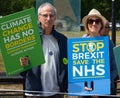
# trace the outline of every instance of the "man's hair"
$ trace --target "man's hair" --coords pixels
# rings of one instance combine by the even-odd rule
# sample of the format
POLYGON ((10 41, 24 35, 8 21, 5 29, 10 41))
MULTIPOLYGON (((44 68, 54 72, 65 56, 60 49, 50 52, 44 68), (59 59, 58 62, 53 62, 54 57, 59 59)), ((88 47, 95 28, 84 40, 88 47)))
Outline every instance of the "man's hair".
POLYGON ((38 9, 38 16, 41 12, 41 9, 46 6, 50 6, 54 11, 55 16, 57 13, 56 8, 50 3, 46 2, 46 3, 41 4, 38 9))

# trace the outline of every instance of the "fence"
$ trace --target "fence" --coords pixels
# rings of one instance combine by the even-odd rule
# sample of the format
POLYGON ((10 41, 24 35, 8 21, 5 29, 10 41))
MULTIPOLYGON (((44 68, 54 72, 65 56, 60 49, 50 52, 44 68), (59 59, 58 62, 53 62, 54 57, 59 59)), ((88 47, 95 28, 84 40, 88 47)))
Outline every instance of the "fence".
MULTIPOLYGON (((8 85, 9 83, 9 85, 13 84, 13 85, 17 84, 21 84, 23 87, 23 91, 25 88, 25 80, 20 76, 18 75, 9 77, 8 78, 4 72, 0 72, 0 85, 8 85)), ((24 92, 20 91, 12 90, 13 89, 7 90, 3 89, 5 90, 0 90, 0 96, 6 96, 5 98, 7 98, 8 95, 9 97, 12 96, 11 98, 16 97, 14 98, 18 97, 16 98, 20 97, 21 98, 21 97, 25 98, 24 92)), ((2 97, 0 97, 0 98, 1 98, 2 97)))
MULTIPOLYGON (((25 88, 25 81, 21 76, 17 75, 18 76, 7 77, 5 73, 4 72, 0 72, 0 85, 11 84, 15 84, 13 85, 18 84, 22 84, 23 88, 24 91, 25 88)), ((15 98, 13 97, 18 98, 26 98, 26 95, 25 97, 24 92, 15 90, 0 90, 0 96, 10 96, 9 97, 10 98, 11 95, 11 98, 15 98)), ((117 95, 120 95, 120 80, 115 81, 117 82, 117 87, 116 92, 117 90, 117 95)), ((68 97, 71 98, 79 98, 77 97, 68 97)), ((68 98, 66 95, 64 98, 68 98)), ((8 97, 6 97, 4 97, 6 98, 8 97)), ((0 97, 1 98, 3 97, 0 97)))

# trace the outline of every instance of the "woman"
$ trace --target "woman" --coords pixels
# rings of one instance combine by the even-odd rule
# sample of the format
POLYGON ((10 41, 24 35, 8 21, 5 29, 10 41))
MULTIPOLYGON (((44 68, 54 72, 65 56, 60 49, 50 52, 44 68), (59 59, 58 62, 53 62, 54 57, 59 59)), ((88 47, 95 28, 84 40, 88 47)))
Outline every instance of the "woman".
MULTIPOLYGON (((106 18, 103 16, 101 14, 98 10, 94 9, 92 9, 89 13, 89 14, 85 16, 82 20, 83 23, 85 27, 85 29, 87 33, 87 35, 86 33, 83 37, 87 38, 92 37, 101 36, 101 31, 102 33, 106 23, 106 18)), ((113 52, 113 48, 114 46, 112 42, 112 41, 109 40, 109 49, 110 53, 109 51, 110 55, 110 72, 111 86, 111 95, 115 95, 116 94, 115 90, 116 92, 115 88, 116 90, 115 85, 115 80, 117 76, 118 73, 117 70, 115 59, 113 52)), ((87 97, 85 98, 89 98, 91 97, 87 97)), ((95 98, 97 97, 95 96, 94 96, 95 98)), ((100 97, 103 98, 103 97, 104 96, 100 97)), ((108 98, 110 97, 105 97, 108 98)))
POLYGON ((104 36, 109 36, 110 26, 109 27, 109 22, 110 21, 106 20, 105 25, 103 31, 101 31, 101 35, 104 36))

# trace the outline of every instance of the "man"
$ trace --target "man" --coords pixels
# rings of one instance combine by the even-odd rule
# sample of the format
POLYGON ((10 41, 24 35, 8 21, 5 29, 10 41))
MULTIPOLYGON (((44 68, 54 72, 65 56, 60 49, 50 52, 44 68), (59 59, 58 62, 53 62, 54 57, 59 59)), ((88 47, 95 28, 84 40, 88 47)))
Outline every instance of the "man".
MULTIPOLYGON (((43 3, 38 9, 38 19, 40 23, 39 24, 40 32, 40 36, 42 40, 42 45, 45 59, 45 63, 41 65, 23 73, 22 74, 26 79, 26 89, 28 92, 24 93, 28 96, 30 96, 27 98, 37 98, 34 96, 39 96, 39 98, 63 98, 63 95, 58 93, 62 92, 66 92, 67 90, 67 38, 63 35, 57 32, 54 28, 54 23, 56 19, 56 8, 49 3, 43 3)), ((35 58, 38 59, 40 58, 35 58)))

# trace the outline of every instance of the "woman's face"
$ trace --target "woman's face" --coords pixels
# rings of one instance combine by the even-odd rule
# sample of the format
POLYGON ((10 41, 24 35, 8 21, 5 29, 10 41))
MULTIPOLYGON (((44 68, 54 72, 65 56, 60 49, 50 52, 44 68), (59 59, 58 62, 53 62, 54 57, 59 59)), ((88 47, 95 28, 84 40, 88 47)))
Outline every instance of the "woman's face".
POLYGON ((93 16, 95 17, 90 17, 87 21, 87 25, 90 35, 91 33, 94 37, 94 35, 99 35, 102 25, 102 20, 100 18, 93 16))

